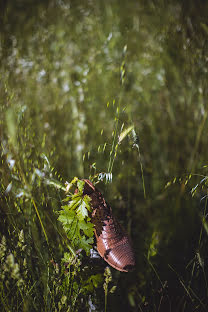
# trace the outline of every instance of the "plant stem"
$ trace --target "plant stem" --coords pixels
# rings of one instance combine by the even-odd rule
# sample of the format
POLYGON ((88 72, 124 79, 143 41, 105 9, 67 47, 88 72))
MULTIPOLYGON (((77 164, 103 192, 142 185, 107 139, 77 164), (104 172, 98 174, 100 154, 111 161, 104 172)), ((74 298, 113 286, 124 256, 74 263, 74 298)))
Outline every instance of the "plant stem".
POLYGON ((38 210, 38 209, 35 202, 33 198, 31 199, 37 215, 41 225, 42 229, 44 233, 47 244, 49 245, 48 238, 43 224, 39 213, 38 210))

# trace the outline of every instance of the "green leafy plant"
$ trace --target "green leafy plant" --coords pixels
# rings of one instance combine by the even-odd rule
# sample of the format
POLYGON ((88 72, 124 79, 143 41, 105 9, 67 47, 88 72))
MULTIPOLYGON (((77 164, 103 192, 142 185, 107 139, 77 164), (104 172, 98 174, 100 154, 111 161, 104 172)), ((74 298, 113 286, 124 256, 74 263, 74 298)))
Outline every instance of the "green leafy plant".
POLYGON ((107 301, 108 293, 114 293, 116 289, 116 286, 115 285, 111 287, 110 291, 109 289, 109 285, 112 281, 112 275, 111 271, 109 267, 106 267, 104 274, 105 278, 103 286, 105 297, 105 312, 107 311, 107 301))
POLYGON ((77 187, 76 192, 68 194, 64 200, 67 204, 62 206, 58 220, 61 222, 69 240, 71 245, 70 249, 73 250, 84 249, 87 255, 91 254, 90 253, 90 249, 92 248, 94 231, 93 230, 93 224, 89 221, 91 220, 90 216, 91 210, 90 202, 91 198, 87 195, 83 195, 84 181, 74 178, 70 184, 70 186, 76 185, 77 187))

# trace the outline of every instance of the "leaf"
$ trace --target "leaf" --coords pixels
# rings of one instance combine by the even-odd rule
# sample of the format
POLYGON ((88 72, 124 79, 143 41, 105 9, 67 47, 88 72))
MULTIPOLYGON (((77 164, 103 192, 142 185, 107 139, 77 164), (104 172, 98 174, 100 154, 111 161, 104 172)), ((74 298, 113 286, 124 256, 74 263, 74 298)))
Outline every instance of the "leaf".
POLYGON ((97 274, 95 275, 91 275, 91 279, 93 283, 94 287, 98 288, 97 287, 102 283, 103 283, 103 275, 101 274, 97 274))
POLYGON ((84 218, 88 216, 88 212, 86 208, 86 204, 84 200, 83 200, 81 204, 80 203, 78 210, 77 208, 77 213, 79 220, 84 220, 84 218))
POLYGON ((109 292, 112 293, 114 293, 117 287, 118 286, 113 286, 110 290, 109 292))
POLYGON ((103 283, 103 275, 101 274, 94 274, 96 275, 91 275, 87 280, 84 285, 84 288, 87 290, 92 292, 93 290, 93 288, 97 288, 99 286, 103 283))
POLYGON ((91 212, 92 210, 90 203, 91 199, 88 195, 85 195, 83 199, 85 203, 86 208, 91 212))
POLYGON ((69 202, 71 197, 70 195, 67 195, 66 198, 63 199, 62 202, 69 202))
POLYGON ((90 249, 92 248, 92 243, 93 245, 94 239, 92 237, 87 239, 85 238, 87 237, 83 236, 82 237, 80 241, 79 247, 85 250, 87 255, 91 254, 90 253, 90 249))
POLYGON ((77 183, 78 190, 81 192, 83 192, 83 187, 84 189, 85 182, 81 180, 78 180, 77 183))
POLYGON ((67 235, 71 242, 73 242, 73 244, 76 248, 78 246, 78 242, 77 244, 75 243, 77 239, 79 241, 82 237, 81 238, 80 231, 78 225, 78 220, 76 216, 75 217, 73 221, 70 226, 69 228, 69 226, 65 226, 65 228, 67 235))
POLYGON ((73 199, 69 202, 69 206, 68 204, 69 209, 75 209, 79 206, 81 201, 80 197, 76 197, 78 198, 73 199))
MULTIPOLYGON (((62 222, 63 225, 67 224, 71 224, 74 220, 76 216, 76 215, 75 211, 71 210, 62 210, 60 213, 59 217, 58 218, 59 221, 62 222)), ((63 207, 67 207, 69 206, 65 206, 63 207)))
POLYGON ((156 232, 153 232, 152 236, 152 240, 151 240, 148 252, 148 260, 151 257, 155 257, 153 256, 157 255, 158 251, 159 239, 159 233, 155 231, 156 232))
POLYGON ((82 194, 83 193, 80 192, 76 193, 71 196, 71 200, 79 201, 77 200, 82 199, 82 194))
POLYGON ((76 178, 75 176, 74 178, 70 183, 68 182, 65 183, 66 189, 67 194, 71 188, 78 180, 77 176, 76 178))
POLYGON ((118 143, 119 145, 127 135, 133 130, 134 126, 131 126, 121 132, 119 136, 118 143))
POLYGON ((83 220, 79 222, 79 226, 80 228, 84 233, 87 237, 93 237, 94 233, 94 225, 90 222, 86 222, 83 220))

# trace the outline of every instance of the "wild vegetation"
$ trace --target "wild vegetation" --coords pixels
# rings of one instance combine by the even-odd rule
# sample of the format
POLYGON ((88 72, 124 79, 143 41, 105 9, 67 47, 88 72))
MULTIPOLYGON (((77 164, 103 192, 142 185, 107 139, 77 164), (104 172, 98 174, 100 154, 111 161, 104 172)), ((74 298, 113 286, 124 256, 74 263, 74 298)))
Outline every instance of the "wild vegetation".
POLYGON ((208 266, 207 262, 208 234, 207 211, 207 163, 208 159, 207 138, 208 31, 207 19, 208 5, 206 1, 177 0, 169 1, 78 1, 60 0, 36 1, 7 1, 0 2, 0 175, 1 179, 0 188, 0 311, 7 311, 208 311, 208 266), (133 272, 123 273, 109 267, 105 261, 93 254, 93 226, 90 220, 90 199, 82 196, 84 177, 99 182, 98 186, 111 206, 115 215, 131 237, 136 256, 136 267, 133 272), (74 197, 74 190, 77 186, 78 194, 74 197))

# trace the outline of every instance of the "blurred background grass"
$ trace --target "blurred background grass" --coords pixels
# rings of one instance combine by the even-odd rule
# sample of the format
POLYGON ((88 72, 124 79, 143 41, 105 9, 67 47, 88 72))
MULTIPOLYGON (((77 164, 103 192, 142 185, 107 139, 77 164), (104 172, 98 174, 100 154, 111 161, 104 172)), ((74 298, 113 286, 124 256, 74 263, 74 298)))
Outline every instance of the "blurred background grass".
MULTIPOLYGON (((66 248, 57 219, 64 193, 43 182, 42 178, 55 179, 63 183, 75 177, 86 178, 95 172, 109 172, 110 158, 113 163, 112 171, 113 177, 112 184, 100 185, 115 214, 131 235, 137 258, 137 266, 134 273, 124 274, 112 271, 114 284, 118 286, 114 294, 109 295, 108 311, 204 311, 208 310, 207 267, 206 197, 207 163, 208 156, 207 143, 207 75, 208 27, 207 23, 208 1, 93 1, 69 1, 65 0, 31 1, 1 1, 0 18, 1 56, 0 77, 1 199, 1 218, 0 222, 1 242, 1 308, 6 311, 65 311, 69 308, 63 298, 71 299, 61 281, 59 273, 53 271, 50 260, 60 263, 66 248), (135 128, 136 138, 129 134, 117 146, 117 153, 115 158, 115 145, 121 132, 131 126, 135 128), (141 163, 143 168, 146 197, 142 180, 141 163), (198 187, 191 193, 198 182, 198 187), (169 187, 164 189, 168 181, 169 187)), ((72 310, 103 310, 103 286, 90 293, 78 296, 72 310)))

